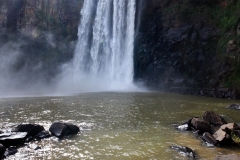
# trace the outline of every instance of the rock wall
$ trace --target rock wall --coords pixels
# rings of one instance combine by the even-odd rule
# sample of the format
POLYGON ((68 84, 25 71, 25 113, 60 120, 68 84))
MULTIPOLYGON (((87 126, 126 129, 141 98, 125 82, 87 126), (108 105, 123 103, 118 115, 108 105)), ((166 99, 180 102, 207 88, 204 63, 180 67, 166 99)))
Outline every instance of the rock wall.
POLYGON ((5 65, 0 65, 0 73, 3 78, 3 82, 7 83, 11 80, 18 79, 18 84, 12 88, 28 86, 32 86, 38 83, 46 84, 51 82, 60 71, 62 64, 67 62, 72 59, 74 53, 75 43, 77 39, 78 27, 80 16, 80 11, 84 0, 0 0, 0 63, 5 65), (12 63, 5 64, 4 57, 8 57, 8 60, 12 63), (8 51, 6 53, 6 47, 8 51))
POLYGON ((57 34, 64 34, 68 36, 70 35, 76 38, 77 32, 77 27, 79 23, 80 11, 83 1, 84 0, 2 0, 0 4, 0 28, 4 31, 15 32, 19 32, 29 35, 36 36, 36 33, 43 31, 49 31, 54 32, 57 34))
MULTIPOLYGON (((227 41, 222 43, 224 36, 231 34, 233 38, 237 36, 235 32, 239 19, 233 15, 239 12, 235 6, 239 5, 240 1, 226 1, 222 0, 212 1, 204 1, 182 0, 178 1, 174 0, 151 0, 144 3, 144 8, 142 15, 141 23, 135 46, 135 77, 136 81, 142 81, 151 88, 158 90, 195 94, 201 94, 209 96, 228 98, 236 98, 240 97, 234 92, 237 90, 233 84, 227 86, 226 82, 228 79, 227 71, 229 73, 232 67, 228 67, 226 64, 224 69, 222 68, 228 59, 226 56, 227 41), (227 25, 222 19, 229 20, 227 25), (224 70, 224 75, 218 75, 224 70), (230 19, 234 19, 234 22, 230 22, 230 19)), ((235 48, 240 48, 239 43, 236 42, 235 48)))

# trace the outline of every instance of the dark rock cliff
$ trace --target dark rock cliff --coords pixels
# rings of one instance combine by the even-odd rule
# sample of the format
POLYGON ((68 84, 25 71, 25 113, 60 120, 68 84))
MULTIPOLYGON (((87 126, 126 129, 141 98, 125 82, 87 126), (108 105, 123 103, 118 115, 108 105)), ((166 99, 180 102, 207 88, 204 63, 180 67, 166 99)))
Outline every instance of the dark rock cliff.
MULTIPOLYGON (((237 68, 232 64, 237 62, 236 58, 230 62, 229 57, 230 54, 226 52, 228 42, 231 38, 238 39, 236 31, 237 25, 240 21, 239 16, 234 16, 239 12, 236 6, 239 6, 240 2, 238 1, 179 1, 172 0, 168 1, 152 0, 145 3, 141 19, 141 24, 137 36, 135 46, 135 77, 136 81, 143 81, 150 87, 157 90, 178 92, 192 94, 199 94, 216 97, 229 98, 239 98, 238 90, 238 86, 232 83, 228 85, 229 78, 234 74, 231 72, 237 68), (228 34, 228 40, 224 38, 228 34), (223 21, 224 17, 226 22, 223 21)), ((239 56, 239 41, 233 40, 231 44, 235 55, 239 56)))

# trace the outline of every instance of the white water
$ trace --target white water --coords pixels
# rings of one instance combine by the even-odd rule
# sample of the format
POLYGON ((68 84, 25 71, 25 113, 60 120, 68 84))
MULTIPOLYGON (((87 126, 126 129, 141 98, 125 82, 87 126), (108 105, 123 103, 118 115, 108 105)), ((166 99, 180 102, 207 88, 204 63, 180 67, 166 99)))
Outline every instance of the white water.
POLYGON ((81 13, 81 22, 78 29, 78 38, 73 64, 70 68, 66 67, 69 73, 71 71, 72 77, 66 74, 65 77, 71 77, 72 79, 68 79, 66 84, 73 84, 73 88, 75 92, 88 91, 131 90, 135 88, 133 84, 133 60, 134 38, 135 8, 135 0, 85 0, 81 13))

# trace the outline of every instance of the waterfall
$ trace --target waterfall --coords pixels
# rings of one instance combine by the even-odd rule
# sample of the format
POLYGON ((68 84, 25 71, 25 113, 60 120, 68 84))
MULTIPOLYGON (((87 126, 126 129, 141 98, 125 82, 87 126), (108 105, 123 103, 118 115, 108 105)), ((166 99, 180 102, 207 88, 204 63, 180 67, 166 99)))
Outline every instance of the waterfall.
POLYGON ((85 0, 81 12, 81 21, 78 30, 78 40, 73 61, 73 73, 74 83, 86 88, 88 86, 105 88, 105 90, 115 90, 127 88, 133 85, 133 60, 135 17, 135 0, 85 0))

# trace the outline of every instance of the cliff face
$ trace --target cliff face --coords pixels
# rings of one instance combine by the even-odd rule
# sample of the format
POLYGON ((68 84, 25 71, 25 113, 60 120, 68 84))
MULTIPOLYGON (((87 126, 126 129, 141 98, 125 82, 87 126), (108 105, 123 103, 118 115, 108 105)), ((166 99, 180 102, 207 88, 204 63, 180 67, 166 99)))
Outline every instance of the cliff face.
POLYGON ((80 11, 83 1, 84 0, 2 0, 0 4, 0 27, 3 31, 14 32, 19 32, 23 34, 35 36, 37 35, 35 34, 43 31, 50 31, 60 35, 74 36, 71 38, 76 38, 77 32, 77 27, 79 23, 80 11))
POLYGON ((56 76, 60 69, 61 64, 65 63, 72 59, 77 38, 79 20, 80 18, 80 11, 84 0, 0 0, 0 63, 4 65, 0 66, 1 80, 7 82, 17 78, 19 82, 17 86, 13 86, 13 88, 20 87, 29 84, 43 83, 46 84, 50 82, 56 76), (11 62, 5 65, 5 61, 11 62))
POLYGON ((238 76, 234 72, 239 68, 235 65, 238 58, 230 58, 232 54, 239 57, 239 44, 237 32, 237 28, 240 18, 236 15, 240 12, 236 7, 240 5, 240 1, 235 0, 229 1, 220 0, 212 1, 195 1, 191 0, 185 1, 178 1, 172 0, 168 1, 152 0, 144 3, 145 7, 142 13, 141 23, 135 46, 135 76, 136 80, 144 81, 148 86, 158 90, 170 91, 195 94, 201 94, 209 96, 230 98, 239 98, 238 91, 240 87, 233 83, 238 76), (231 51, 227 53, 227 46, 232 38, 232 45, 236 47, 231 51), (231 81, 232 76, 235 75, 235 80, 231 81))

